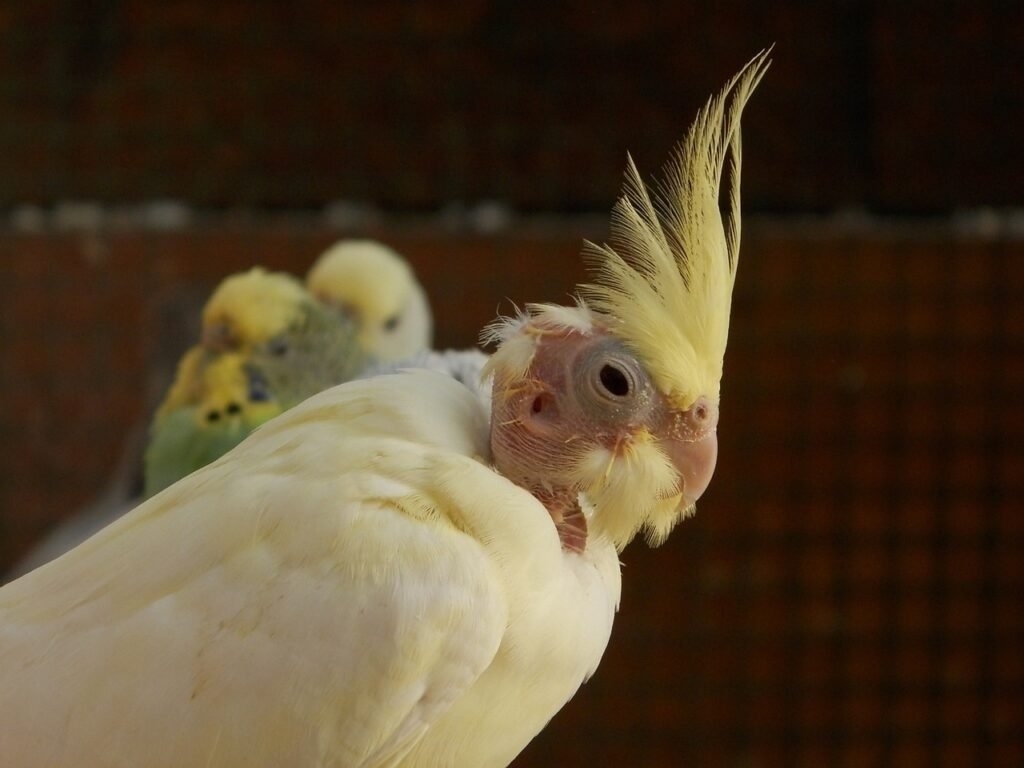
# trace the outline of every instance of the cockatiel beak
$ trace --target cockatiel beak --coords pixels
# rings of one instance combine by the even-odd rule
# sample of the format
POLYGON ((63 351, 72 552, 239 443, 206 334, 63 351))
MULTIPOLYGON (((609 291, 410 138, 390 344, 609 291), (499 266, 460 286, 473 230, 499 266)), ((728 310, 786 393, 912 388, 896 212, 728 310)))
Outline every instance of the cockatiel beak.
POLYGON ((672 412, 660 442, 681 480, 684 509, 694 505, 708 487, 716 467, 718 448, 717 436, 718 408, 706 398, 700 397, 689 409, 672 412))

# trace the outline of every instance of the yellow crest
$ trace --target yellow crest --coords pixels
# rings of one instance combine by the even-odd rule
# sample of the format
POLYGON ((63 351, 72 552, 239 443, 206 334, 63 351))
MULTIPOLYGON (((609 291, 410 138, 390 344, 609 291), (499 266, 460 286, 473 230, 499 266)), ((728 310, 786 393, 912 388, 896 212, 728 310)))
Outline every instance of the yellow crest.
POLYGON ((612 211, 610 245, 585 244, 583 254, 595 273, 594 283, 579 286, 587 305, 611 320, 611 328, 646 365, 656 385, 678 408, 689 408, 700 395, 718 399, 740 240, 741 112, 770 64, 769 49, 758 54, 704 106, 665 168, 664 177, 651 194, 629 157, 623 194, 612 211), (729 186, 724 219, 718 198, 726 162, 730 161, 729 186))

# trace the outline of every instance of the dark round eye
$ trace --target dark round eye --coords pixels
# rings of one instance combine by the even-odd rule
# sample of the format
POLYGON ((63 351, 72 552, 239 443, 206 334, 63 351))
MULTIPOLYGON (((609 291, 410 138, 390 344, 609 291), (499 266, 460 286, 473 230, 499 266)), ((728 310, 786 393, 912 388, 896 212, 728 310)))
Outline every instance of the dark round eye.
POLYGON ((216 422, 220 419, 221 415, 218 410, 212 410, 207 413, 205 417, 208 422, 212 423, 216 422))
POLYGON ((241 412, 242 409, 240 404, 236 402, 231 402, 227 405, 225 410, 227 414, 231 415, 235 415, 241 412))
POLYGON ((599 372, 599 379, 602 387, 610 394, 617 397, 624 397, 629 395, 631 387, 629 379, 625 373, 619 368, 610 364, 604 364, 599 372))
POLYGON ((284 356, 289 351, 289 345, 287 340, 281 337, 272 339, 268 343, 268 350, 271 355, 278 357, 284 356))
POLYGON ((384 329, 389 332, 395 330, 399 326, 401 317, 398 315, 393 315, 386 320, 384 324, 384 329))

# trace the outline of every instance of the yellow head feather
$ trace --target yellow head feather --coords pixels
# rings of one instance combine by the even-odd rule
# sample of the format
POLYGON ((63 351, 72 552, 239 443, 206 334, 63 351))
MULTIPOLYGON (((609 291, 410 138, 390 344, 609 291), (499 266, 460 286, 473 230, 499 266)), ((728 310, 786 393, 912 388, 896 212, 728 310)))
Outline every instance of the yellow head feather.
POLYGON ((283 332, 299 319, 304 304, 310 300, 301 283, 291 275, 281 272, 268 272, 258 266, 247 271, 230 276, 222 281, 203 309, 203 329, 218 325, 225 325, 242 348, 261 343, 283 332))
POLYGON ((718 399, 740 240, 740 117, 746 101, 769 66, 768 50, 755 57, 702 109, 665 170, 665 177, 650 196, 631 158, 628 162, 624 192, 612 212, 610 245, 585 244, 584 257, 594 266, 595 282, 579 287, 587 304, 610 319, 611 329, 643 360, 656 385, 678 408, 688 409, 699 396, 718 399), (724 220, 717 201, 726 160, 731 160, 730 183, 724 220))
POLYGON ((341 308, 353 315, 360 329, 360 343, 365 350, 378 360, 396 360, 406 358, 430 346, 432 331, 432 319, 428 300, 410 265, 397 253, 381 243, 371 240, 346 240, 336 243, 319 257, 307 275, 306 286, 312 295, 330 305, 341 308))
POLYGON ((307 286, 313 294, 329 302, 348 306, 369 323, 376 324, 398 313, 407 303, 416 283, 415 276, 406 261, 388 247, 371 240, 348 240, 335 244, 320 256, 308 273, 307 286))

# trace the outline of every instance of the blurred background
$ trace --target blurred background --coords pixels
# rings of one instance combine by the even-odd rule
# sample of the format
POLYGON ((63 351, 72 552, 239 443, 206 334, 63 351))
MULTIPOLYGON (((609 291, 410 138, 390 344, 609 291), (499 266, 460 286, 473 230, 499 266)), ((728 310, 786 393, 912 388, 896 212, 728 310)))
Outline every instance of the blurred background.
POLYGON ((775 62, 744 115, 744 241, 723 390, 719 472, 698 511, 657 551, 636 543, 624 553, 624 601, 602 669, 515 763, 524 766, 1024 765, 1024 213, 1020 209, 1024 179, 1024 4, 998 2, 567 2, 179 2, 38 0, 0 3, 0 278, 0 567, 7 568, 56 523, 96 496, 166 385, 177 356, 195 338, 198 306, 221 277, 256 263, 303 273, 321 250, 340 237, 378 237, 409 257, 434 301, 437 346, 466 346, 507 301, 562 300, 584 273, 577 255, 582 237, 602 239, 628 150, 648 177, 657 170, 704 100, 759 49, 776 42, 775 62))

